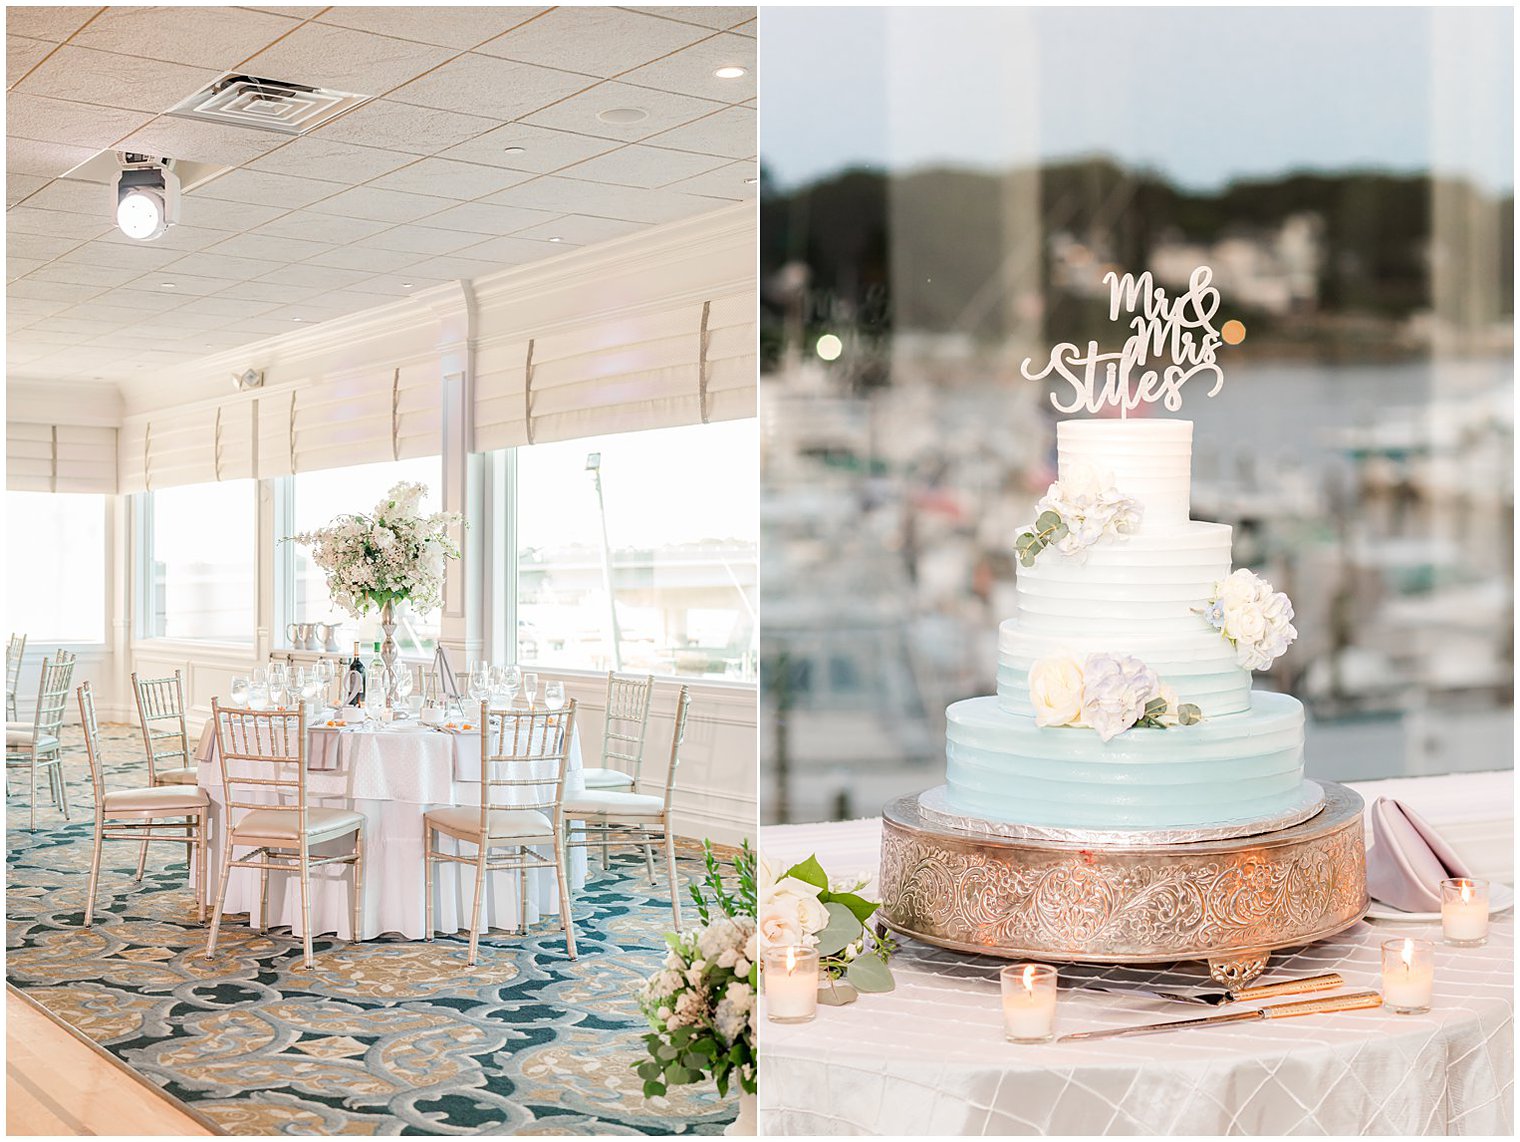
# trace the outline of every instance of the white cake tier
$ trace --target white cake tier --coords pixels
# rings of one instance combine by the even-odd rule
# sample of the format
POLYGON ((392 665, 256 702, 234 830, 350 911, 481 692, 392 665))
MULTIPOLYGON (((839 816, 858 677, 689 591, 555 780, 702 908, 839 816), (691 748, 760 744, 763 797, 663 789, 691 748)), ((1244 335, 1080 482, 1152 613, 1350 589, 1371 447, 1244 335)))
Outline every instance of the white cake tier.
POLYGON ((953 810, 989 820, 1060 829, 1167 829, 1216 827, 1259 818, 1270 819, 1292 809, 1302 799, 1304 714, 1301 704, 1291 696, 1259 692, 1246 712, 1173 729, 1132 729, 1105 743, 1090 728, 1037 728, 1031 718, 1008 713, 989 697, 958 702, 947 709, 947 799, 953 810))
POLYGON ((1179 527, 1189 520, 1190 503, 1192 421, 1159 419, 1116 420, 1110 419, 1064 420, 1057 424, 1058 477, 1067 476, 1073 463, 1080 462, 1113 474, 1115 489, 1140 501, 1144 509, 1141 530, 1147 532, 1179 527))
POLYGON ((1028 692, 1028 670, 1038 659, 1060 655, 1080 660, 1090 653, 1128 654, 1146 663, 1187 702, 1197 703, 1206 717, 1234 714, 1250 708, 1250 673, 1237 665, 1233 648, 1200 613, 1217 583, 1230 573, 1230 526, 1188 521, 1182 528, 1157 534, 1147 531, 1088 547, 1085 564, 1050 547, 1040 553, 1031 567, 1020 567, 1017 574, 1019 614, 1001 625, 999 641, 998 701, 1010 713, 1033 715, 1028 692))

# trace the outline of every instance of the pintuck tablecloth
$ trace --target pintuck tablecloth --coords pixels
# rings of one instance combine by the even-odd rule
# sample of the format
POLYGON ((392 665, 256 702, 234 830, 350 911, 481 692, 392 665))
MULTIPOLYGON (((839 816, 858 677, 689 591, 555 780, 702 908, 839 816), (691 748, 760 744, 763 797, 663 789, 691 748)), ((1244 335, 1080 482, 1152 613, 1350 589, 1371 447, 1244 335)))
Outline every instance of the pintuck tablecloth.
MULTIPOLYGON (((361 939, 389 932, 415 939, 425 937, 423 814, 432 808, 480 805, 480 732, 455 734, 410 728, 311 730, 308 749, 308 805, 355 809, 366 817, 361 939)), ((313 868, 311 907, 314 931, 352 940, 350 910, 353 875, 350 865, 313 868)), ((440 933, 468 927, 474 888, 474 870, 443 861, 433 867, 436 923, 440 933)), ((198 780, 211 799, 212 834, 208 862, 212 891, 218 882, 226 799, 213 725, 207 723, 197 749, 198 780)), ((489 876, 482 910, 491 928, 516 928, 518 912, 518 876, 502 873, 489 876)), ((298 883, 291 873, 270 876, 270 923, 301 933, 298 883)), ((234 868, 224 906, 225 914, 247 913, 256 925, 260 914, 258 871, 234 868)), ((559 913, 556 879, 551 869, 528 873, 528 923, 559 913)), ((584 791, 579 733, 573 733, 566 780, 566 797, 584 791)), ((572 849, 567 865, 572 892, 585 885, 586 849, 572 849)), ((314 853, 348 851, 351 837, 313 847, 314 853)), ((441 851, 475 851, 444 836, 441 851)), ((498 792, 526 801, 529 789, 512 787, 498 792)), ((551 777, 552 764, 545 763, 545 777, 551 777)))
MULTIPOLYGON (((906 938, 893 963, 897 989, 841 1008, 822 1008, 812 1024, 784 1025, 761 1021, 760 1103, 762 1130, 769 1135, 889 1134, 894 1135, 1030 1134, 1055 1135, 1513 1134, 1512 914, 1496 916, 1487 946, 1462 950, 1440 944, 1440 923, 1363 921, 1339 937, 1273 958, 1262 981, 1338 971, 1352 990, 1380 987, 1380 941, 1402 935, 1437 941, 1435 1003, 1429 1014, 1400 1016, 1376 1009, 1074 1044, 1014 1045, 1003 1040, 997 972, 1004 960, 951 953, 906 938)), ((876 869, 879 858, 879 820, 763 829, 761 849, 771 861, 789 861, 816 852, 831 876, 876 869)), ((1058 1006, 1057 1034, 1194 1017, 1215 1009, 1128 995, 1070 990, 1067 968, 1058 1006)))

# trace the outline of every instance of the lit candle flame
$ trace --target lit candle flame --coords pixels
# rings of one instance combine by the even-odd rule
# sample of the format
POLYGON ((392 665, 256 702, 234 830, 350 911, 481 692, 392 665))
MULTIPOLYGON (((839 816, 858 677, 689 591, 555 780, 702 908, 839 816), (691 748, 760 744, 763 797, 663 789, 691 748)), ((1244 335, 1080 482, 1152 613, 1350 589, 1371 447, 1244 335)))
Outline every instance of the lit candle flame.
POLYGON ((1471 884, 1467 883, 1463 883, 1460 887, 1460 899, 1463 904, 1467 904, 1472 901, 1473 891, 1471 884))
POLYGON ((1027 993, 1032 996, 1034 979, 1036 970, 1034 965, 1027 965, 1024 970, 1022 977, 1022 983, 1027 993))
POLYGON ((1412 970, 1412 961, 1414 950, 1414 944, 1412 939, 1405 938, 1401 952, 1401 956, 1404 967, 1407 972, 1412 970))
POLYGON ((793 974, 795 969, 797 957, 795 946, 788 946, 786 952, 786 962, 785 967, 787 976, 793 974))

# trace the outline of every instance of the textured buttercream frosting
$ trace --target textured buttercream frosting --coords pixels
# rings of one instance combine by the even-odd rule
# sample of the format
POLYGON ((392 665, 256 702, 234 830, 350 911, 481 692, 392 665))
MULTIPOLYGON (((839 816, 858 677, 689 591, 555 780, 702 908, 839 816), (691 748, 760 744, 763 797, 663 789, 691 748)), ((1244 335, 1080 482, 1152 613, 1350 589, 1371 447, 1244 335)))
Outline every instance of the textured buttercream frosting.
POLYGON ((1096 420, 1064 420, 1057 425, 1058 478, 1065 478, 1078 463, 1112 473, 1115 488, 1139 501, 1145 510, 1141 530, 1154 531, 1181 526, 1189 520, 1191 467, 1192 421, 1164 419, 1096 420))

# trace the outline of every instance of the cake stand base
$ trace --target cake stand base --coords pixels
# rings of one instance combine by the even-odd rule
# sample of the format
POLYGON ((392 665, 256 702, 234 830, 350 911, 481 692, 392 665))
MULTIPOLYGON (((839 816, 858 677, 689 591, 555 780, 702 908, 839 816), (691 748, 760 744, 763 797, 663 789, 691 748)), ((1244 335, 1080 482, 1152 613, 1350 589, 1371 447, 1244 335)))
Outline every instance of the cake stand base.
POLYGON ((923 815, 917 794, 891 802, 883 814, 880 921, 893 931, 950 949, 997 956, 1083 963, 1163 963, 1205 959, 1216 982, 1241 987, 1262 973, 1272 950, 1304 945, 1340 932, 1357 922, 1368 908, 1361 797, 1340 784, 1322 783, 1325 808, 1306 822, 1264 834, 1159 847, 1117 844, 1090 845, 972 833, 949 828, 923 815))

